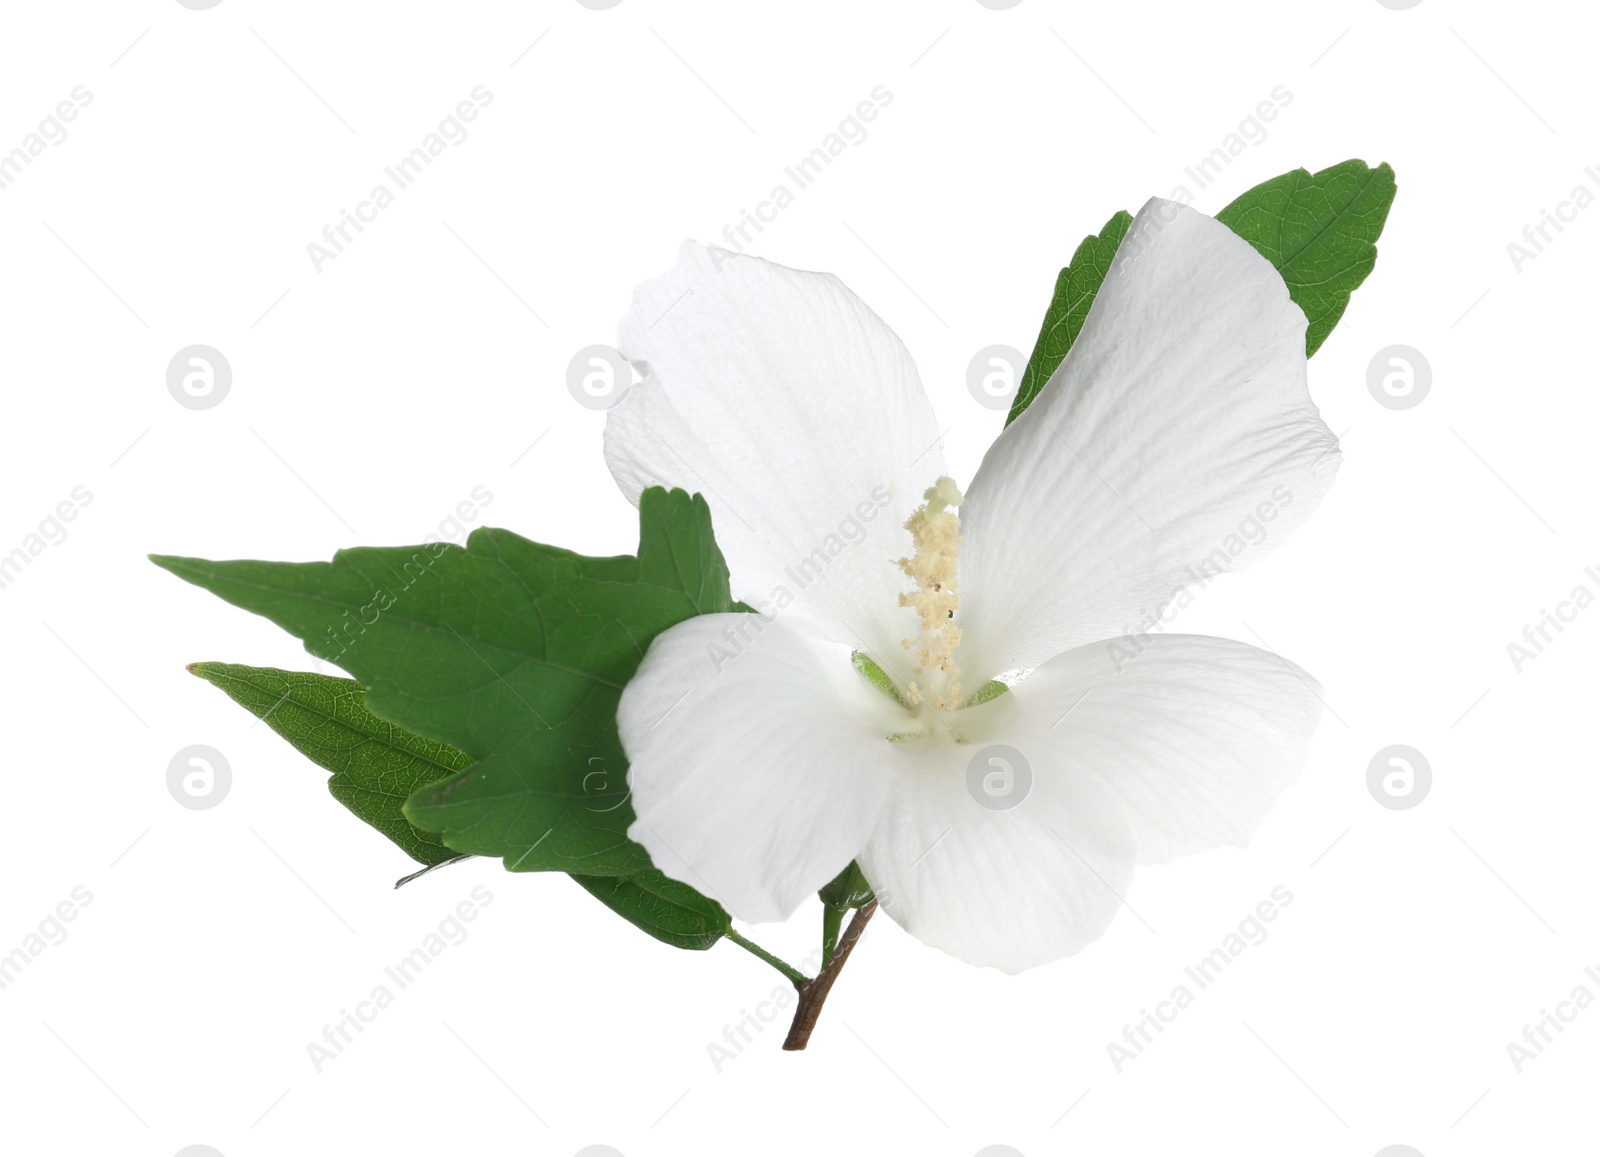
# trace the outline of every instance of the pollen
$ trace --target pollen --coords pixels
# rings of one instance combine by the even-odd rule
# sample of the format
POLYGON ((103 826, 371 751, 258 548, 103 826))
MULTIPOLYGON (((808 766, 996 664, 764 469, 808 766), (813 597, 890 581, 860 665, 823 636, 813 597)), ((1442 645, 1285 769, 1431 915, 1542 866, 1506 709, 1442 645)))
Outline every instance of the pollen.
POLYGON ((959 548, 962 541, 957 510, 964 497, 952 478, 942 477, 924 493, 925 502, 907 520, 904 528, 912 534, 914 551, 911 557, 898 560, 898 568, 916 585, 914 590, 899 594, 899 605, 913 609, 920 620, 917 640, 902 640, 902 645, 913 652, 918 680, 908 683, 907 699, 915 706, 931 695, 934 710, 951 711, 962 705, 962 690, 954 657, 963 633, 953 620, 960 605, 958 571, 959 548))

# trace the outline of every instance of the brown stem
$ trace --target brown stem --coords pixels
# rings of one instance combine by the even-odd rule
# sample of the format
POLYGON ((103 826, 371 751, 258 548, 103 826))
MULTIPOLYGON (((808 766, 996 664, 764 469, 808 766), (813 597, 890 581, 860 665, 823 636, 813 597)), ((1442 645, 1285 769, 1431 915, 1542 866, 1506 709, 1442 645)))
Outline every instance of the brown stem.
POLYGON ((833 984, 877 907, 877 901, 873 900, 855 912, 835 951, 817 977, 799 987, 799 1003, 787 1037, 782 1047, 786 1051, 796 1051, 805 1049, 833 984))

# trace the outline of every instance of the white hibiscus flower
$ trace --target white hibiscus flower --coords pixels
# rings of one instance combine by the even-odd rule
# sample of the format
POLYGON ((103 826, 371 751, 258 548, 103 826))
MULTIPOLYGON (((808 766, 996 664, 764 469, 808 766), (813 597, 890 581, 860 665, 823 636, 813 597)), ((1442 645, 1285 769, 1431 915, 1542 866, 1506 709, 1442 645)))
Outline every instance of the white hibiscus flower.
POLYGON ((1182 634, 1118 637, 1184 586, 1268 554, 1268 542, 1234 550, 1241 524, 1273 518, 1269 543, 1279 542, 1316 507, 1337 469, 1337 442, 1307 395, 1304 316, 1273 266, 1221 223, 1171 202, 1153 200, 1140 212, 1069 355, 1029 408, 996 439, 963 496, 946 474, 937 423, 906 348, 839 279, 686 243, 675 269, 638 289, 619 342, 646 377, 606 419, 606 461, 629 498, 654 485, 704 493, 740 599, 761 613, 694 617, 657 637, 622 697, 618 719, 638 821, 629 830, 663 872, 719 899, 733 915, 752 922, 782 920, 855 859, 888 914, 913 935, 965 961, 1015 972, 1072 954, 1104 933, 1136 867, 1247 840, 1301 768, 1322 709, 1312 679, 1279 657, 1239 642, 1182 634), (1008 781, 1017 801, 984 797, 1008 781))

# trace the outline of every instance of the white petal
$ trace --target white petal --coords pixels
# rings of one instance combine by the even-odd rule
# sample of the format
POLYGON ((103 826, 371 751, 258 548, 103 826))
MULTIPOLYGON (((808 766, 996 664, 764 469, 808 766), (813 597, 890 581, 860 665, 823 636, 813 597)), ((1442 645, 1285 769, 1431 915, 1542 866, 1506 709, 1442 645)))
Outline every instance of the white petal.
POLYGON ((1146 629, 1145 619, 1181 590, 1266 557, 1317 507, 1338 466, 1337 442, 1310 400, 1306 385, 1305 318, 1272 265, 1224 225, 1174 202, 1152 200, 1135 219, 1069 355, 1036 400, 990 448, 963 505, 963 668, 987 676, 1031 666, 1082 643, 1146 629))
POLYGON ((909 586, 892 562, 909 552, 910 537, 901 526, 945 468, 937 426, 910 355, 890 329, 833 275, 792 270, 758 259, 686 242, 672 271, 640 287, 619 334, 622 352, 631 360, 648 363, 648 375, 608 414, 604 450, 613 474, 631 501, 652 484, 701 491, 712 508, 717 539, 729 563, 737 597, 761 610, 792 597, 785 621, 873 654, 880 663, 896 663, 900 640, 916 633, 912 613, 896 607, 896 595, 909 586))
POLYGON ((1090 774, 1121 798, 1136 836, 1140 863, 1158 863, 1220 845, 1243 846, 1304 766, 1310 741, 1323 712, 1317 685, 1303 670, 1274 654, 1234 641, 1189 634, 1117 638, 1075 649, 1044 663, 1003 699, 1014 700, 1016 745, 1027 754, 1056 752, 1071 775, 1090 774))
POLYGON ((818 642, 752 615, 716 614, 688 619, 657 636, 621 698, 618 719, 637 819, 628 834, 648 850, 656 868, 721 902, 732 914, 751 922, 780 920, 847 866, 870 833, 888 790, 897 707, 851 669, 848 649, 818 642), (748 644, 724 631, 745 631, 748 644))
MULTIPOLYGON (((1134 840, 1121 804, 1095 777, 1073 774, 1063 754, 1018 735, 1019 747, 1002 735, 977 743, 924 750, 919 766, 899 769, 881 819, 858 860, 884 911, 916 937, 966 962, 1014 973, 1076 953, 1104 933, 1121 904, 1134 864, 1134 840), (993 810, 980 802, 983 775, 1004 775, 1004 762, 1024 746, 1030 749, 1031 786, 1020 803, 1008 810, 993 810), (999 739, 1007 749, 991 751, 989 740, 999 739)), ((960 713, 1006 715, 1002 700, 960 713)))

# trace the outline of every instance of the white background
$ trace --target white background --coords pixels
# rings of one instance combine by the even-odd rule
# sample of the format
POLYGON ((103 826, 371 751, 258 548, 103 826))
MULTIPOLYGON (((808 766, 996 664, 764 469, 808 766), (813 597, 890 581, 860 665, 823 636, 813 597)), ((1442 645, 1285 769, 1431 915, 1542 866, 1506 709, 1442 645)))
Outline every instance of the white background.
MULTIPOLYGON (((82 485, 93 501, 0 597, 8 767, 0 954, 16 946, 80 884, 94 899, 0 996, 0 1091, 9 1152, 167 1156, 201 1142, 226 1154, 572 1153, 602 1142, 631 1157, 685 1153, 1108 1153, 1370 1154, 1402 1142, 1429 1156, 1590 1151, 1600 1011, 1586 1011, 1519 1075, 1505 1047, 1600 965, 1593 716, 1600 610, 1587 611, 1518 674, 1505 648, 1600 563, 1594 516, 1592 318, 1600 210, 1586 210, 1518 273, 1505 248, 1597 165, 1591 15, 1575 5, 1236 2, 1136 7, 1026 1, 1006 12, 965 0, 870 5, 623 2, 604 12, 563 0, 442 5, 233 1, 193 12, 170 0, 8 6, 0 34, 0 151, 10 150, 80 84, 93 102, 0 196, 6 411, 0 554, 82 485), (1311 367, 1312 391, 1346 453, 1331 496, 1285 550, 1208 590, 1182 627, 1271 646, 1317 675, 1330 705, 1307 770, 1250 846, 1142 872, 1110 933, 1078 957, 1013 978, 964 966, 876 920, 837 985, 808 1053, 782 1054, 777 1024, 718 1073, 706 1047, 782 981, 731 944, 693 955, 648 940, 559 876, 513 876, 476 860, 391 891, 411 861, 329 800, 322 773, 183 666, 202 659, 308 667, 291 638, 148 565, 144 553, 321 560, 341 546, 419 541, 480 484, 494 497, 473 519, 594 554, 632 551, 637 521, 601 464, 602 418, 567 395, 565 365, 580 346, 611 341, 634 284, 667 268, 684 235, 714 241, 880 84, 893 104, 751 247, 785 264, 835 271, 889 321, 917 357, 963 482, 1003 420, 967 394, 967 361, 993 342, 1030 349, 1058 266, 1112 213, 1186 184, 1206 212, 1277 172, 1357 157, 1394 164, 1401 185, 1374 274, 1311 367), (494 894, 470 932, 319 1074, 305 1049, 478 884, 494 894), (1270 931, 1120 1074, 1106 1048, 1279 884, 1295 896, 1270 931), (494 95, 469 132, 319 273, 305 249, 480 84, 494 95), (172 754, 200 742, 226 753, 235 782, 213 811, 179 808, 164 784, 172 754), (1435 781, 1420 807, 1388 811, 1367 794, 1367 761, 1393 742, 1424 751, 1435 781), (222 405, 191 412, 166 392, 166 363, 193 342, 222 349, 235 374, 222 405), (1367 362, 1394 342, 1423 351, 1434 387, 1414 410, 1383 409, 1367 391, 1367 362), (1280 84, 1293 101, 1209 189, 1184 175, 1280 84)), ((756 935, 795 960, 815 943, 818 913, 756 935)))

